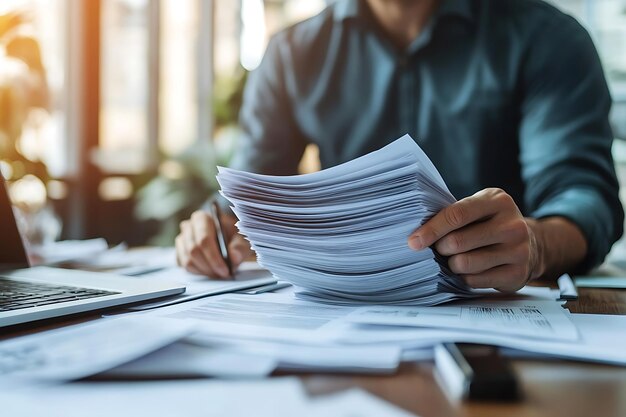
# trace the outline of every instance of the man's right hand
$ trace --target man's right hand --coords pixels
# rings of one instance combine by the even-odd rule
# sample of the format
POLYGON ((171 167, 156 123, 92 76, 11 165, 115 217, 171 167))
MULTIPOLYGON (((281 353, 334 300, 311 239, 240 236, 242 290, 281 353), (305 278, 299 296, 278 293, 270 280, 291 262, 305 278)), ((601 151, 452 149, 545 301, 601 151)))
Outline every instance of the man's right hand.
MULTIPOLYGON (((222 257, 216 238, 216 232, 211 214, 203 211, 195 211, 189 219, 180 223, 180 234, 176 237, 175 244, 178 264, 191 273, 217 278, 228 279, 232 278, 229 273, 228 268, 222 257)), ((236 217, 223 215, 221 219, 223 228, 229 243, 228 247, 233 270, 235 270, 244 259, 253 254, 248 241, 235 230, 236 217)))

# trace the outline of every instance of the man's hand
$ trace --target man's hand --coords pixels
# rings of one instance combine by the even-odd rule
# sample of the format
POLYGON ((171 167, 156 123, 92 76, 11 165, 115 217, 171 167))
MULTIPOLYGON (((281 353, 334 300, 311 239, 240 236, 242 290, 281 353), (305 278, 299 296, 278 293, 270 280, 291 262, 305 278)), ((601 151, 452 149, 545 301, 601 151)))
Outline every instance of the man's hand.
POLYGON ((448 265, 451 271, 461 276, 473 288, 495 288, 502 291, 515 291, 521 288, 531 279, 539 277, 544 271, 544 265, 541 241, 537 237, 531 224, 534 220, 524 218, 510 195, 499 189, 490 187, 445 208, 418 229, 409 237, 408 244, 413 250, 419 250, 432 245, 441 255, 448 256, 448 265))
MULTIPOLYGON (((228 268, 221 255, 216 238, 216 231, 210 214, 203 211, 195 211, 189 219, 180 223, 181 233, 176 237, 175 244, 178 264, 182 266, 187 270, 192 273, 218 278, 230 279, 228 268)), ((223 215, 222 220, 225 234, 230 241, 228 247, 233 270, 247 257, 253 253, 248 242, 235 230, 236 219, 232 216, 223 215)))

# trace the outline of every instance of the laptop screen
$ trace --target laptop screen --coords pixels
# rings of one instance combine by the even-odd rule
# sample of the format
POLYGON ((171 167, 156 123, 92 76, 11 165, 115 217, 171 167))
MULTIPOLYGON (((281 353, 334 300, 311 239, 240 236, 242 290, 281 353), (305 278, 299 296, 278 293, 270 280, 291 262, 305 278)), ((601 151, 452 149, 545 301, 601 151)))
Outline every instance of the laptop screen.
POLYGON ((4 269, 28 266, 28 261, 20 234, 18 230, 5 182, 0 173, 0 269, 4 269))

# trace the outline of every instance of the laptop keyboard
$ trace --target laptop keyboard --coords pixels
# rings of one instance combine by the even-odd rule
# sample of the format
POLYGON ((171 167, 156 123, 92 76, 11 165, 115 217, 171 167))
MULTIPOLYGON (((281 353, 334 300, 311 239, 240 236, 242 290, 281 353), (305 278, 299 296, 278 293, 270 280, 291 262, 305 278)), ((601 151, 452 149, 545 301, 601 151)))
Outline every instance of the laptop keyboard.
POLYGON ((121 294, 117 292, 51 284, 20 281, 0 277, 0 312, 47 305, 111 295, 121 294))

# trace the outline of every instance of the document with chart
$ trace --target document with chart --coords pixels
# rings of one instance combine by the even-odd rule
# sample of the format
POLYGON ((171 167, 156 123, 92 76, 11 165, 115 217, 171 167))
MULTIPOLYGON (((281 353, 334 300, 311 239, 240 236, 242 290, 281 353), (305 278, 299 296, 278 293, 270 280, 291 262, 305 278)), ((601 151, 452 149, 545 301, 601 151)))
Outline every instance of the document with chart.
POLYGON ((311 174, 292 176, 267 176, 220 167, 218 177, 222 193, 232 204, 232 208, 239 220, 237 226, 251 243, 260 264, 272 272, 277 278, 295 284, 298 298, 328 303, 348 304, 434 305, 475 295, 461 279, 449 271, 444 260, 428 248, 420 251, 410 250, 406 240, 412 232, 440 210, 456 201, 433 164, 410 136, 406 135, 383 148, 343 164, 311 174))

